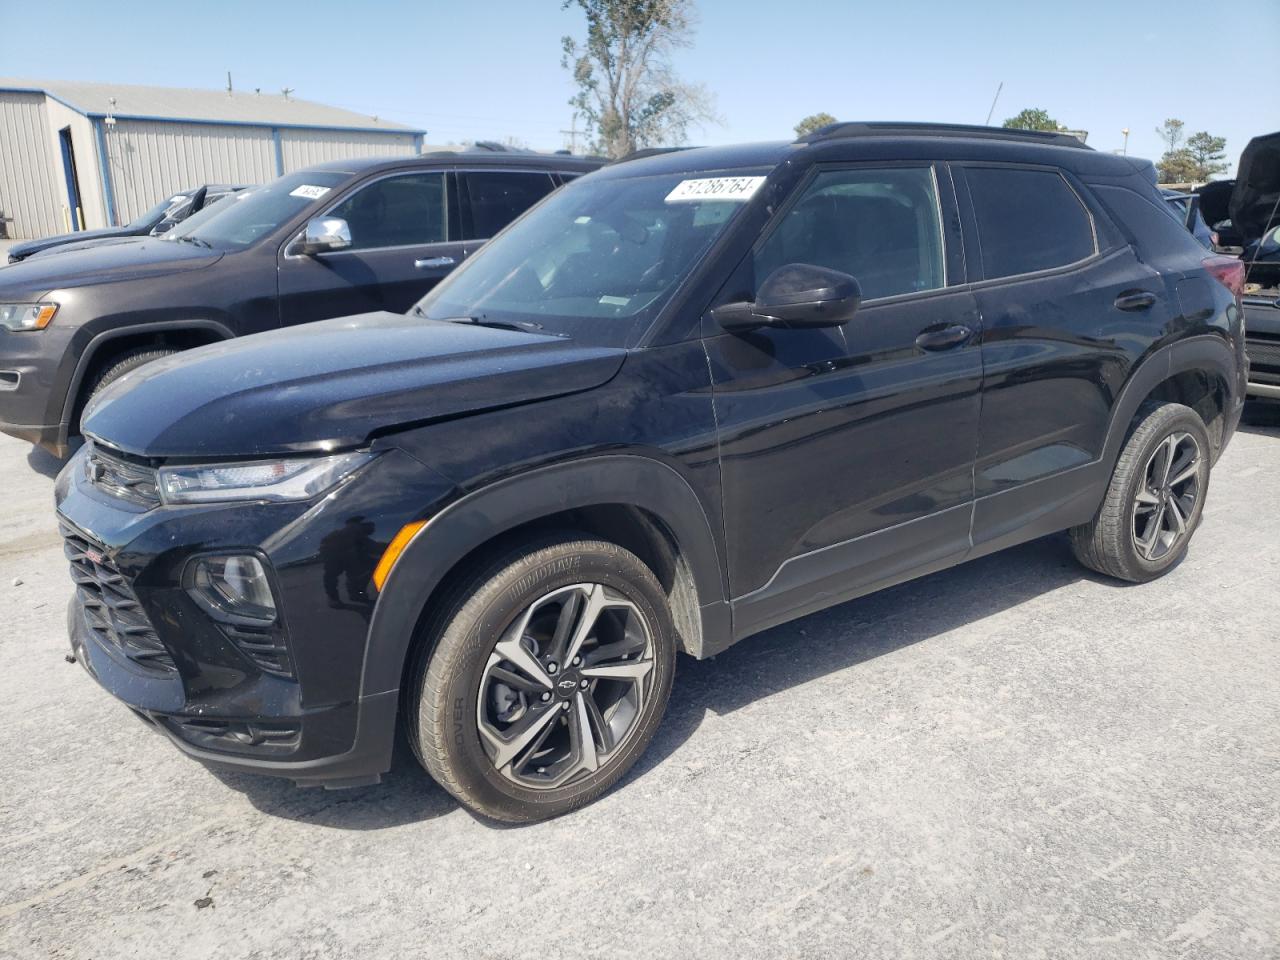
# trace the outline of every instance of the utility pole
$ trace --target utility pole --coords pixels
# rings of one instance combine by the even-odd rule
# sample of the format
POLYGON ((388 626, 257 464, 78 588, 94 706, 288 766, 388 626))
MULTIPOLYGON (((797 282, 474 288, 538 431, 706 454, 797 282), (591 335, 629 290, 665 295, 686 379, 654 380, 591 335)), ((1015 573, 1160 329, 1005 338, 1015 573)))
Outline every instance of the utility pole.
POLYGON ((233 95, 232 75, 230 71, 227 71, 227 84, 226 89, 229 97, 233 95))
POLYGON ((569 149, 571 154, 577 154, 577 140, 578 132, 576 124, 579 115, 575 112, 572 119, 571 129, 565 130, 563 129, 559 131, 562 135, 569 137, 569 149))

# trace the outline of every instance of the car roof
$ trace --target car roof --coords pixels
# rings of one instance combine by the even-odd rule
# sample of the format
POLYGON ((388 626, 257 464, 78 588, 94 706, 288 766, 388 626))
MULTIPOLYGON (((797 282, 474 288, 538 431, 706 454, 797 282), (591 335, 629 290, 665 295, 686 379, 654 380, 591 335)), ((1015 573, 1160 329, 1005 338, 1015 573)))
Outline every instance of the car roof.
POLYGON ((602 164, 602 160, 565 154, 544 154, 515 151, 466 150, 453 152, 441 151, 414 156, 355 158, 331 161, 310 166, 308 170, 361 174, 386 169, 402 169, 406 167, 422 167, 426 168, 493 167, 586 172, 594 170, 602 164))
POLYGON ((910 124, 840 124, 823 136, 790 142, 782 141, 725 146, 649 151, 619 160, 593 175, 593 179, 702 172, 777 166, 784 162, 842 162, 925 159, 1036 163, 1056 166, 1082 175, 1127 176, 1148 165, 1149 161, 1095 151, 1061 137, 1030 138, 1029 132, 954 126, 910 124))

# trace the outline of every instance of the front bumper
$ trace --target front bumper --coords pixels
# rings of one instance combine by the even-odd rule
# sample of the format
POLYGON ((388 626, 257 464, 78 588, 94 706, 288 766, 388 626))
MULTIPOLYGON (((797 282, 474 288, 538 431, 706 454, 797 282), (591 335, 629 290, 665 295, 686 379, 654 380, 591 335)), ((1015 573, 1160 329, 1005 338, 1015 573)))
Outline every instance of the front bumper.
POLYGON ((1244 306, 1246 333, 1246 351, 1250 363, 1247 393, 1252 398, 1280 399, 1280 300, 1257 297, 1245 299, 1244 306))
POLYGON ((378 458, 330 493, 307 503, 232 503, 149 508, 111 496, 83 477, 83 453, 73 458, 59 477, 55 496, 78 588, 67 615, 70 642, 77 659, 102 687, 152 724, 189 756, 221 768, 287 777, 302 785, 350 786, 375 782, 390 767, 399 689, 365 690, 362 669, 374 594, 367 581, 382 547, 440 491, 440 480, 408 456, 392 451, 378 458), (280 628, 288 646, 288 671, 267 669, 240 638, 199 606, 184 588, 184 570, 193 556, 248 550, 265 559, 273 573, 280 628))

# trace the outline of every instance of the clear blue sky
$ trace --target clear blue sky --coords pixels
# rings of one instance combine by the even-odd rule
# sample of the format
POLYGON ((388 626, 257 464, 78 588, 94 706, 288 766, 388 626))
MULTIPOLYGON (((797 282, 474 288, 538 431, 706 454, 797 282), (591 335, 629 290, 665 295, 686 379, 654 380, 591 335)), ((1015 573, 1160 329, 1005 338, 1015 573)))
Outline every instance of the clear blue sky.
MULTIPOLYGON (((1116 0, 1039 4, 1033 0, 845 2, 835 0, 697 0, 699 20, 693 46, 677 59, 681 75, 710 89, 723 123, 692 133, 693 143, 719 143, 788 137, 800 117, 823 110, 843 119, 901 119, 982 123, 999 81, 1005 83, 992 122, 1030 106, 1042 107, 1061 122, 1090 131, 1089 143, 1102 151, 1121 147, 1123 127, 1130 127, 1129 153, 1156 158, 1163 149, 1153 129, 1169 115, 1228 139, 1228 157, 1233 163, 1250 135, 1280 129, 1280 98, 1274 91, 1274 52, 1280 44, 1280 1, 1254 0, 1226 3, 1116 0)), ((428 143, 515 136, 538 148, 559 148, 571 119, 571 83, 559 64, 561 35, 583 33, 582 19, 555 0, 428 0, 351 3, 273 0, 169 3, 0 0, 0 75, 218 88, 229 70, 240 89, 293 87, 299 97, 343 106, 428 129, 428 143)))

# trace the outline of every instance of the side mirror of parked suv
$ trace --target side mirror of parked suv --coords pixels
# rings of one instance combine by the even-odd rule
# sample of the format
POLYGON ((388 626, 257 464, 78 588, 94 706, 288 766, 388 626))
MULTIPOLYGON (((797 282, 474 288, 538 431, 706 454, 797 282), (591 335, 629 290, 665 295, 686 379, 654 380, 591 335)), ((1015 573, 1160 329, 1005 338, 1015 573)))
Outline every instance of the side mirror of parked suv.
POLYGON ((799 263, 785 265, 772 272, 760 286, 754 303, 731 303, 715 308, 714 317, 726 331, 743 331, 765 326, 795 329, 839 326, 849 321, 861 302, 860 286, 854 277, 838 271, 814 265, 799 263))
POLYGON ((352 238, 349 226, 346 220, 336 217, 316 217, 307 222, 301 247, 301 253, 309 256, 324 252, 340 250, 351 246, 352 238))

